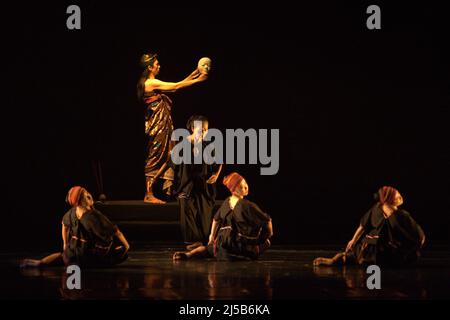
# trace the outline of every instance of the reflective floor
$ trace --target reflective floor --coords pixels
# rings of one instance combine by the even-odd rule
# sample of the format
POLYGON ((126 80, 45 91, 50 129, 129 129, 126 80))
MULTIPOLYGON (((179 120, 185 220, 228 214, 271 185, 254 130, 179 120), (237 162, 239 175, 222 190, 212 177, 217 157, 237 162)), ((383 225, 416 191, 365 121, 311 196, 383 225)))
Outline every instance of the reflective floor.
MULTIPOLYGON (((141 246, 130 253, 130 259, 121 265, 113 268, 82 269, 82 290, 69 290, 66 286, 67 275, 62 267, 35 269, 20 269, 16 262, 25 254, 1 254, 1 288, 0 299, 152 299, 163 300, 244 299, 248 300, 277 299, 450 299, 450 250, 443 248, 425 251, 423 258, 417 266, 405 268, 382 268, 381 273, 381 290, 369 290, 366 285, 368 275, 365 269, 360 267, 313 267, 311 263, 316 256, 332 256, 334 251, 311 247, 275 247, 268 251, 259 261, 221 262, 210 260, 197 260, 174 262, 171 259, 173 252, 180 249, 176 247, 141 246)), ((38 254, 30 257, 36 258, 43 256, 38 254)))

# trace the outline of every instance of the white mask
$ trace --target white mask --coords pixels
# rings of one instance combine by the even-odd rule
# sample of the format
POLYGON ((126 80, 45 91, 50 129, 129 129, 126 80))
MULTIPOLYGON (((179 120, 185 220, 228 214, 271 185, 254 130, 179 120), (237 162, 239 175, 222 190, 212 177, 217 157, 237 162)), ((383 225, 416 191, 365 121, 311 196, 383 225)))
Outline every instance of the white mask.
POLYGON ((202 57, 198 62, 198 69, 201 74, 207 74, 210 72, 211 68, 211 59, 207 57, 202 57))

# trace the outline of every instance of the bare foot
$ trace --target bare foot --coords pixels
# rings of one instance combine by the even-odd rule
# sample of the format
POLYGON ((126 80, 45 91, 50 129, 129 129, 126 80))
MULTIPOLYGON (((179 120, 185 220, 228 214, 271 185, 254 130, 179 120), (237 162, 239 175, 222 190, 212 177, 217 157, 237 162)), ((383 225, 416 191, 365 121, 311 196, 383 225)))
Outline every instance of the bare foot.
POLYGON ((190 244, 186 246, 186 249, 189 251, 191 251, 203 245, 201 242, 197 242, 190 244))
POLYGON ((147 194, 144 199, 144 202, 148 203, 157 204, 166 204, 166 202, 157 198, 152 194, 147 194))
POLYGON ((173 260, 187 260, 188 258, 187 254, 183 252, 175 252, 173 256, 173 260))
POLYGON ((20 268, 33 267, 39 267, 41 263, 41 261, 40 260, 28 259, 24 259, 19 263, 20 268))
POLYGON ((325 258, 319 257, 320 258, 316 258, 313 262, 314 267, 315 266, 326 265, 332 265, 333 263, 333 259, 329 258, 325 258))

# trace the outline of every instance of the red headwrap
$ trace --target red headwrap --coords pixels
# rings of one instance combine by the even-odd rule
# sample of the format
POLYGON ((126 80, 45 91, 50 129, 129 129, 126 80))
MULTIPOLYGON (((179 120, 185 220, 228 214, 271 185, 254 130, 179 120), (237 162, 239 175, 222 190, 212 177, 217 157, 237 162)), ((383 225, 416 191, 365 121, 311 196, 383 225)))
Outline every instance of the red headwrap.
POLYGON ((232 194, 234 191, 244 178, 242 176, 235 172, 232 173, 224 177, 223 182, 224 185, 229 189, 232 194))
POLYGON ((69 205, 74 206, 75 206, 79 205, 81 198, 81 196, 85 190, 83 187, 79 186, 73 186, 68 192, 66 197, 66 201, 69 205))
POLYGON ((398 191, 394 188, 389 186, 384 186, 378 190, 378 195, 379 201, 381 204, 385 204, 393 205, 395 201, 395 197, 398 191))

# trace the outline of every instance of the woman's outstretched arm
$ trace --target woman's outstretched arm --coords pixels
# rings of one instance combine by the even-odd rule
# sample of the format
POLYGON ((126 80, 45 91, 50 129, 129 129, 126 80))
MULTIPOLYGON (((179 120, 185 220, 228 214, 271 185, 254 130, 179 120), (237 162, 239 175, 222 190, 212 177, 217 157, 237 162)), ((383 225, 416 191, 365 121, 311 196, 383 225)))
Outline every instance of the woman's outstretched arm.
POLYGON ((151 91, 151 90, 170 91, 175 91, 182 88, 191 86, 192 85, 199 82, 205 81, 207 78, 207 76, 203 74, 197 77, 198 78, 188 80, 184 80, 177 82, 167 82, 156 79, 148 79, 145 84, 145 89, 151 91))
POLYGON ((182 80, 185 81, 191 80, 196 78, 201 75, 200 74, 200 73, 198 69, 195 69, 191 74, 184 79, 182 80))

